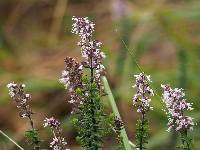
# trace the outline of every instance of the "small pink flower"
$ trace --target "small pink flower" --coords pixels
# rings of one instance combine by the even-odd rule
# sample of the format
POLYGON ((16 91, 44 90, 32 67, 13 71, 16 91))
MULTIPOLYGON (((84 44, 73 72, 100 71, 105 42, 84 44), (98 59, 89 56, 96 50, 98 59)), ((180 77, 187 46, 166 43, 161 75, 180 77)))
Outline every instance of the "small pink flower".
POLYGON ((7 86, 9 90, 9 94, 11 97, 16 103, 18 110, 19 108, 19 113, 20 117, 24 118, 25 117, 30 117, 30 116, 32 113, 31 108, 30 110, 29 102, 31 98, 30 94, 25 93, 24 88, 25 88, 25 84, 18 85, 14 82, 10 82, 12 83, 7 84, 7 86))
POLYGON ((134 86, 132 87, 137 89, 135 90, 137 91, 135 95, 134 95, 132 99, 133 101, 133 105, 137 107, 137 112, 143 113, 143 114, 151 109, 153 109, 153 107, 150 107, 151 96, 154 96, 154 92, 153 91, 150 87, 149 82, 151 82, 150 76, 147 76, 143 73, 138 74, 140 75, 134 75, 135 79, 136 77, 136 82, 134 86))
POLYGON ((183 114, 185 110, 193 110, 192 105, 192 103, 187 103, 185 98, 184 100, 184 98, 185 94, 183 90, 184 89, 179 89, 177 88, 173 89, 169 86, 171 85, 161 85, 161 86, 163 89, 163 101, 166 105, 167 109, 168 120, 168 131, 169 131, 173 128, 175 128, 176 131, 185 130, 183 129, 188 129, 192 130, 194 125, 193 118, 186 116, 183 114))

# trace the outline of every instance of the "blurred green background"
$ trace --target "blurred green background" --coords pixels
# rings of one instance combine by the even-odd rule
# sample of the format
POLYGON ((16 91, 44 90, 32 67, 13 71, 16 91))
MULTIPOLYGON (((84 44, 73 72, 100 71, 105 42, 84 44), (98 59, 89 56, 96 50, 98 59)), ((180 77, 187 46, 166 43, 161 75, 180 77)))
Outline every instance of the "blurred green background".
MULTIPOLYGON (((28 120, 19 118, 17 109, 14 102, 9 97, 6 84, 12 81, 26 84, 27 90, 32 96, 31 106, 35 113, 34 120, 40 132, 40 136, 44 142, 43 146, 48 148, 48 143, 51 139, 50 132, 43 128, 42 125, 44 118, 54 116, 61 120, 63 124, 63 131, 71 150, 80 149, 75 140, 76 133, 70 123, 70 115, 71 107, 67 102, 67 94, 62 85, 58 82, 61 72, 64 68, 64 58, 68 56, 80 58, 80 48, 76 45, 79 39, 70 32, 72 23, 71 16, 88 16, 96 25, 95 38, 103 42, 103 51, 108 55, 104 63, 107 69, 107 77, 111 86, 121 113, 127 131, 131 141, 134 141, 136 122, 138 115, 132 105, 132 96, 134 93, 132 86, 134 84, 133 75, 139 73, 134 61, 135 59, 147 74, 151 74, 153 82, 152 85, 161 96, 160 84, 169 83, 174 87, 181 87, 185 89, 187 100, 193 103, 194 110, 189 114, 194 117, 197 124, 194 129, 190 134, 198 150, 200 147, 200 80, 200 0, 1 0, 0 3, 0 129, 17 141, 26 149, 31 149, 27 146, 24 136, 24 131, 29 127, 28 120), (134 55, 134 59, 128 52, 123 45, 122 41, 123 39, 134 55)), ((161 99, 158 97, 154 97, 152 103, 154 110, 148 114, 151 128, 150 132, 149 149, 154 150, 171 150, 175 149, 176 135, 168 133, 166 129, 167 118, 162 110, 161 99)), ((0 135, 0 149, 5 150, 17 149, 13 144, 0 135)), ((107 136, 104 150, 116 149, 116 141, 113 140, 112 136, 107 136)), ((111 111, 108 103, 107 96, 103 100, 109 111, 111 111)))

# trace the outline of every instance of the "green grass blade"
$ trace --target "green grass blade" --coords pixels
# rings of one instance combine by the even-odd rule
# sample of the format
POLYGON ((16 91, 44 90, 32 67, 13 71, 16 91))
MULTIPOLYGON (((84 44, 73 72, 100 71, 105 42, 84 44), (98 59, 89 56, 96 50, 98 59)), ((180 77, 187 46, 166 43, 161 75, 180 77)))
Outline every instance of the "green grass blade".
MULTIPOLYGON (((111 90, 107 80, 105 76, 103 76, 102 79, 105 89, 106 93, 108 94, 108 98, 113 111, 114 115, 121 118, 120 115, 119 111, 118 110, 117 106, 115 102, 114 97, 111 90)), ((128 140, 128 137, 125 129, 126 128, 122 129, 120 134, 123 140, 124 148, 127 150, 132 150, 131 146, 134 147, 136 146, 131 142, 128 140)))
POLYGON ((12 139, 1 130, 0 129, 0 133, 9 140, 21 150, 25 150, 19 145, 12 139))

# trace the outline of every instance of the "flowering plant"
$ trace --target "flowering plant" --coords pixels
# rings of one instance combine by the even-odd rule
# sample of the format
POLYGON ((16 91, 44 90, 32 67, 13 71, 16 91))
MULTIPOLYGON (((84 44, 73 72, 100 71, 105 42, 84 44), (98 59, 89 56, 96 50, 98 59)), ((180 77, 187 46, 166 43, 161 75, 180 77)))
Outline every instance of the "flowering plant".
MULTIPOLYGON (((76 44, 80 47, 83 61, 79 62, 75 59, 71 57, 66 57, 64 61, 65 63, 65 67, 59 80, 64 86, 70 98, 68 101, 72 105, 73 123, 78 133, 77 140, 84 149, 89 150, 99 150, 103 145, 103 138, 108 134, 115 134, 116 138, 119 143, 119 149, 129 150, 134 149, 140 150, 147 149, 150 128, 149 121, 147 116, 149 111, 153 111, 153 108, 150 103, 153 95, 157 95, 151 84, 151 77, 143 72, 137 63, 136 63, 141 73, 134 75, 135 79, 135 83, 133 87, 136 91, 132 99, 134 105, 140 115, 140 117, 137 122, 136 137, 136 145, 129 141, 124 126, 125 126, 121 118, 108 83, 105 77, 105 69, 103 62, 105 55, 101 50, 102 43, 93 39, 93 33, 96 25, 86 17, 73 17, 72 19, 74 22, 72 26, 72 32, 80 37, 80 41, 76 44), (106 114, 105 108, 103 103, 101 100, 104 95, 108 95, 114 114, 106 114)), ((163 90, 162 101, 167 106, 165 111, 168 118, 168 131, 174 130, 181 134, 181 143, 180 149, 195 150, 194 145, 188 135, 188 131, 193 129, 194 125, 193 118, 184 114, 185 110, 193 110, 192 103, 186 102, 184 90, 177 88, 173 89, 168 85, 161 85, 163 90)), ((31 129, 25 132, 25 135, 33 145, 34 149, 40 150, 41 148, 38 131, 36 128, 32 118, 33 112, 29 104, 32 96, 24 91, 25 85, 23 84, 19 85, 14 82, 10 82, 7 86, 9 90, 9 94, 16 103, 17 107, 19 110, 19 116, 23 118, 28 118, 31 126, 31 129)), ((53 135, 53 140, 50 144, 50 148, 57 150, 69 150, 65 139, 62 134, 61 123, 53 117, 44 119, 44 128, 48 127, 51 131, 53 135)), ((19 145, 18 148, 23 149, 19 145)))
POLYGON ((171 131, 169 130, 174 129, 180 133, 182 137, 182 143, 181 147, 182 147, 185 149, 190 149, 191 145, 191 139, 188 140, 187 134, 188 130, 193 130, 194 123, 192 118, 188 116, 184 115, 184 111, 187 110, 193 110, 192 105, 192 103, 190 103, 186 102, 186 99, 184 99, 185 94, 183 90, 183 89, 176 88, 174 89, 171 88, 170 85, 161 85, 161 86, 163 90, 163 101, 166 105, 167 111, 166 109, 166 113, 168 117, 168 131, 171 131))
POLYGON ((16 103, 17 107, 19 110, 19 116, 23 118, 27 117, 29 119, 31 127, 31 129, 26 131, 25 134, 25 135, 31 143, 32 144, 34 145, 34 149, 40 150, 40 141, 38 135, 38 131, 39 130, 35 129, 34 124, 32 119, 32 115, 33 113, 29 105, 29 102, 31 98, 30 94, 25 93, 24 88, 25 88, 25 84, 18 85, 14 82, 12 82, 7 85, 7 86, 9 90, 9 94, 11 97, 16 103))
POLYGON ((147 140, 149 135, 148 132, 149 127, 148 126, 148 118, 147 120, 146 114, 148 111, 153 109, 154 108, 150 106, 151 96, 154 96, 154 92, 153 91, 150 87, 150 84, 148 83, 152 82, 150 78, 151 77, 144 74, 145 73, 141 73, 138 75, 134 75, 136 82, 134 86, 132 87, 136 88, 136 93, 133 97, 133 105, 137 107, 137 112, 141 114, 141 119, 138 120, 137 124, 136 141, 136 145, 140 150, 145 149, 146 149, 146 146, 144 146, 148 143, 147 140))
POLYGON ((94 30, 94 24, 86 18, 78 17, 74 17, 71 19, 75 22, 72 27, 72 33, 73 33, 79 36, 81 40, 78 43, 81 49, 81 53, 84 60, 80 63, 76 62, 74 58, 67 57, 65 60, 66 65, 65 69, 62 73, 62 77, 60 80, 61 84, 62 82, 69 91, 70 99, 69 103, 73 103, 73 109, 72 113, 76 116, 73 121, 75 126, 77 129, 79 134, 77 138, 81 145, 88 150, 96 150, 101 147, 102 139, 105 134, 109 129, 109 126, 106 121, 107 116, 104 111, 104 107, 101 101, 101 97, 103 96, 103 87, 101 83, 101 76, 105 73, 105 69, 102 63, 104 57, 105 59, 105 54, 101 51, 100 47, 102 43, 96 40, 92 40, 92 34, 94 30), (89 76, 84 74, 84 69, 89 69, 89 76))
POLYGON ((67 142, 64 140, 66 139, 61 136, 60 122, 57 120, 53 118, 55 117, 50 117, 52 118, 47 118, 44 120, 45 124, 44 122, 44 127, 48 127, 50 128, 52 132, 54 137, 53 136, 53 140, 50 144, 50 148, 51 147, 55 150, 71 150, 67 148, 66 149, 67 142))

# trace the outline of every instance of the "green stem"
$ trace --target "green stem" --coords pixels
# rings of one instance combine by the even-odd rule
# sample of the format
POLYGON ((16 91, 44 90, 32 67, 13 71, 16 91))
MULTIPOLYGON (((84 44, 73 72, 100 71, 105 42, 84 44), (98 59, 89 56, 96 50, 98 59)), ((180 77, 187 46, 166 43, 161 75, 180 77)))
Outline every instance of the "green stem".
MULTIPOLYGON (((139 149, 142 150, 143 148, 143 134, 140 138, 139 149)), ((141 126, 142 124, 141 133, 144 133, 144 114, 142 114, 142 121, 141 119, 142 123, 141 126)))
MULTIPOLYGON (((96 124, 95 112, 94 107, 95 109, 94 103, 94 99, 92 98, 90 102, 91 106, 92 106, 91 111, 92 116, 93 128, 95 135, 97 132, 97 125, 96 127, 97 122, 96 124)), ((92 56, 91 54, 90 63, 90 81, 91 87, 94 81, 94 75, 93 60, 92 56)), ((94 150, 98 150, 98 146, 96 146, 95 145, 94 150)), ((90 147, 92 147, 92 143, 90 141, 90 147)), ((91 95, 92 93, 92 91, 90 90, 91 95)))
MULTIPOLYGON (((39 150, 40 150, 40 147, 39 142, 40 142, 37 136, 37 139, 33 141, 34 145, 34 149, 39 150)), ((28 116, 30 123, 31 127, 33 131, 36 131, 35 127, 34 129, 34 124, 32 119, 31 116, 31 115, 28 116)))
MULTIPOLYGON (((105 89, 106 93, 108 94, 108 98, 113 111, 114 115, 120 118, 121 118, 117 106, 115 102, 114 97, 111 90, 108 82, 105 76, 103 76, 102 79, 105 89)), ((123 128, 120 132, 120 137, 121 135, 124 146, 125 150, 132 150, 131 146, 135 148, 135 145, 131 142, 129 142, 127 134, 125 128, 123 128)))
POLYGON ((0 133, 4 136, 9 140, 21 150, 24 150, 21 146, 17 144, 14 140, 7 135, 1 130, 0 129, 0 133))
POLYGON ((130 145, 134 150, 136 146, 135 147, 135 143, 134 145, 131 141, 128 141, 130 145))
POLYGON ((182 131, 184 132, 180 132, 181 136, 181 141, 184 149, 189 150, 196 150, 196 149, 190 138, 189 138, 187 134, 187 130, 182 131))

